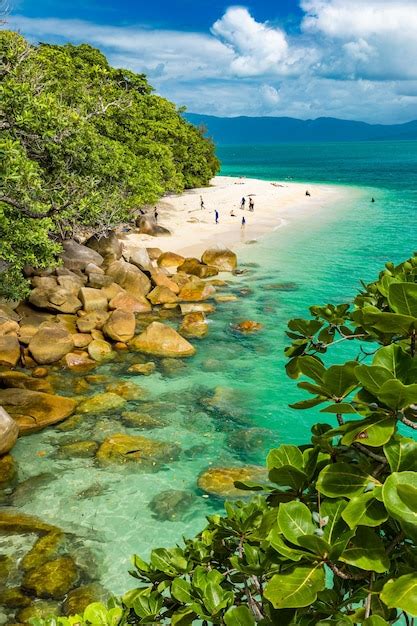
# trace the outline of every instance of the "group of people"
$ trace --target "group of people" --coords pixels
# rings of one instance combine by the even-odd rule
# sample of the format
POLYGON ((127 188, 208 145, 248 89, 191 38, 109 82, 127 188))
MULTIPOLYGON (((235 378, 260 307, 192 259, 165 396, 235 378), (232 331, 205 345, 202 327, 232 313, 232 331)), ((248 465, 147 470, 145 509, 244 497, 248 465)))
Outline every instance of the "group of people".
MULTIPOLYGON (((254 203, 253 198, 249 195, 249 200, 248 207, 249 211, 254 212, 254 203)), ((240 210, 245 210, 246 204, 246 198, 242 197, 240 205, 240 210)), ((215 219, 215 223, 218 224, 219 222, 219 213, 217 209, 215 209, 214 212, 215 219)), ((204 197, 200 196, 200 209, 203 210, 206 208, 204 202, 203 198, 204 197)), ((241 223, 242 229, 246 224, 246 220, 245 216, 242 216, 241 223)), ((229 212, 231 217, 237 217, 233 209, 229 212)))

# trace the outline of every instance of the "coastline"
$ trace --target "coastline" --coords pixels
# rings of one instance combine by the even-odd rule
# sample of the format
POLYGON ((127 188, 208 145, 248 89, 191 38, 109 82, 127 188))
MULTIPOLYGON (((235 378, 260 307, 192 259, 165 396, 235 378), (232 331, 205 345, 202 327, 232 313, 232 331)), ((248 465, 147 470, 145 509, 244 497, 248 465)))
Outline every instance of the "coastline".
POLYGON ((157 237, 141 234, 128 234, 123 239, 125 250, 132 251, 139 247, 159 247, 163 252, 170 251, 180 253, 187 256, 200 256, 205 249, 214 246, 225 246, 236 250, 246 243, 251 243, 294 220, 304 223, 319 218, 322 211, 343 201, 351 200, 355 190, 351 187, 327 184, 273 181, 242 177, 216 176, 209 187, 188 190, 181 194, 168 195, 156 205, 158 213, 158 222, 170 231, 171 235, 157 237), (250 212, 248 208, 249 196, 254 199, 254 211, 250 212), (240 210, 241 197, 246 197, 246 210, 240 210), (219 214, 219 224, 215 223, 215 209, 219 214), (200 195, 203 199, 205 208, 200 209, 200 195), (247 224, 242 228, 241 223, 243 215, 247 224), (311 196, 306 196, 306 190, 310 192, 311 196), (233 210, 235 217, 229 214, 233 210))

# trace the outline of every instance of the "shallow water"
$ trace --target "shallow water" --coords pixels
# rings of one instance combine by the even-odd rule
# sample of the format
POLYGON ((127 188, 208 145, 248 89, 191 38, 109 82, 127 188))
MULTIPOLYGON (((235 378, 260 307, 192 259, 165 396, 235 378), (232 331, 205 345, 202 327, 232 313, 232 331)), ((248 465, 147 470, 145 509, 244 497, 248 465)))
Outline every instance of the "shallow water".
MULTIPOLYGON (((172 544, 202 528, 206 515, 223 507, 215 498, 204 498, 196 484, 197 475, 209 466, 262 462, 267 449, 283 442, 299 442, 308 437, 310 425, 317 420, 317 411, 295 412, 287 404, 303 397, 294 383, 285 377, 283 352, 287 319, 306 315, 308 305, 345 301, 355 295, 360 279, 371 280, 386 260, 400 261, 417 248, 414 231, 417 214, 417 196, 414 186, 417 174, 417 142, 375 143, 367 144, 325 144, 310 146, 224 147, 219 151, 225 175, 245 175, 274 180, 290 177, 300 180, 358 185, 349 204, 320 211, 301 223, 297 218, 254 245, 243 245, 238 253, 241 266, 248 272, 236 277, 225 276, 231 282, 224 291, 240 295, 238 301, 217 305, 217 312, 211 316, 209 337, 195 343, 198 355, 186 361, 182 370, 168 372, 159 364, 157 374, 134 379, 146 391, 148 397, 127 407, 165 420, 166 427, 146 432, 122 426, 116 413, 85 418, 77 430, 66 432, 51 429, 19 440, 13 452, 19 464, 20 480, 48 473, 51 479, 38 479, 33 488, 22 489, 15 502, 23 511, 36 514, 79 536, 86 554, 105 586, 118 594, 134 584, 128 573, 130 555, 136 552, 146 556, 152 547, 172 544), (102 468, 91 459, 60 460, 54 456, 58 443, 88 438, 99 440, 113 432, 130 432, 180 445, 179 459, 150 474, 130 466, 102 468), (157 520, 148 505, 156 495, 168 489, 187 490, 191 495, 188 509, 173 520, 157 520), (253 319, 265 325, 263 331, 248 337, 237 336, 230 326, 244 319, 253 319), (215 411, 205 401, 218 387, 225 388, 223 409, 215 411), (249 429, 267 429, 244 434, 249 429)), ((126 365, 103 366, 102 371, 118 378, 128 378, 126 365)), ((100 386, 91 387, 88 393, 100 391, 100 386)))

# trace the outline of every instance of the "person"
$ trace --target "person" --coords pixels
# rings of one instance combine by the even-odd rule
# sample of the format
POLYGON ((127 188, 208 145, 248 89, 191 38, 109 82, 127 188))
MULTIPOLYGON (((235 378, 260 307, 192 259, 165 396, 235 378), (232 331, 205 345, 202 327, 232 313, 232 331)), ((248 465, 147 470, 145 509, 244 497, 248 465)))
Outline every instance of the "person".
POLYGON ((305 195, 309 197, 310 197, 311 194, 310 193, 308 190, 306 190, 305 195))
POLYGON ((241 227, 244 228, 246 223, 245 215, 244 217, 243 215, 242 220, 241 227))
POLYGON ((242 197, 240 208, 243 210, 245 209, 245 204, 246 202, 245 197, 242 197))
POLYGON ((375 202, 375 198, 373 197, 372 196, 371 202, 374 203, 375 202))
POLYGON ((154 217, 156 223, 158 220, 158 212, 156 208, 154 210, 154 217))
POLYGON ((233 208, 230 213, 230 216, 235 217, 236 215, 234 212, 233 208))
POLYGON ((219 214, 217 210, 215 210, 215 223, 218 224, 219 222, 219 214))
POLYGON ((200 209, 203 210, 205 208, 204 201, 202 196, 200 196, 200 209))
POLYGON ((249 211, 254 211, 254 202, 252 198, 250 198, 249 203, 249 211))

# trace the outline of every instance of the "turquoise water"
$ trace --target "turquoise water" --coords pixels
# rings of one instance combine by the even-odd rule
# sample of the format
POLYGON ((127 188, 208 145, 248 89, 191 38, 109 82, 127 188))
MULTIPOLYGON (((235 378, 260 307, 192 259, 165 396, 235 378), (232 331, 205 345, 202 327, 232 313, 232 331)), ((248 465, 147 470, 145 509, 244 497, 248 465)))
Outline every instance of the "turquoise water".
MULTIPOLYGON (((209 337, 196 343, 198 351, 178 372, 167 372, 160 363, 156 374, 136 380, 149 397, 128 407, 164 419, 168 426, 146 433, 122 426, 116 413, 87 418, 76 431, 62 432, 52 429, 19 440, 14 452, 20 467, 20 481, 44 473, 51 475, 14 501, 23 511, 40 515, 79 537, 81 559, 88 561, 91 576, 98 576, 107 587, 119 593, 135 583, 128 577, 129 557, 134 551, 146 556, 152 547, 170 545, 202 528, 206 515, 223 507, 215 498, 203 498, 195 483, 199 473, 210 466, 261 463, 267 449, 283 442, 299 442, 308 437, 310 424, 318 419, 316 411, 294 412, 287 405, 303 395, 285 376, 283 352, 287 319, 306 315, 308 305, 344 301, 355 295, 360 279, 371 280, 386 260, 400 261, 416 249, 415 225, 417 216, 417 142, 372 142, 356 144, 332 144, 222 147, 218 153, 223 162, 222 174, 255 177, 270 180, 297 180, 355 186, 350 200, 302 222, 296 219, 253 245, 242 245, 238 255, 245 274, 231 278, 226 292, 238 294, 238 301, 220 304, 215 315, 210 317, 209 337), (54 453, 60 443, 89 438, 98 441, 113 432, 129 432, 179 444, 181 451, 179 458, 155 473, 140 472, 130 466, 108 469, 99 466, 91 459, 56 460, 54 453), (148 506, 154 496, 169 489, 186 490, 190 496, 189 508, 174 520, 157 521, 148 506), (262 322, 264 331, 249 337, 237 337, 230 325, 247 318, 262 322), (205 402, 220 386, 224 400, 223 411, 213 411, 205 402), (81 495, 89 488, 90 497, 81 495), (275 288, 284 283, 286 288, 275 288)), ((110 375, 126 379, 127 365, 122 363, 101 368, 110 375)), ((96 393, 101 387, 91 387, 87 393, 96 393)))

